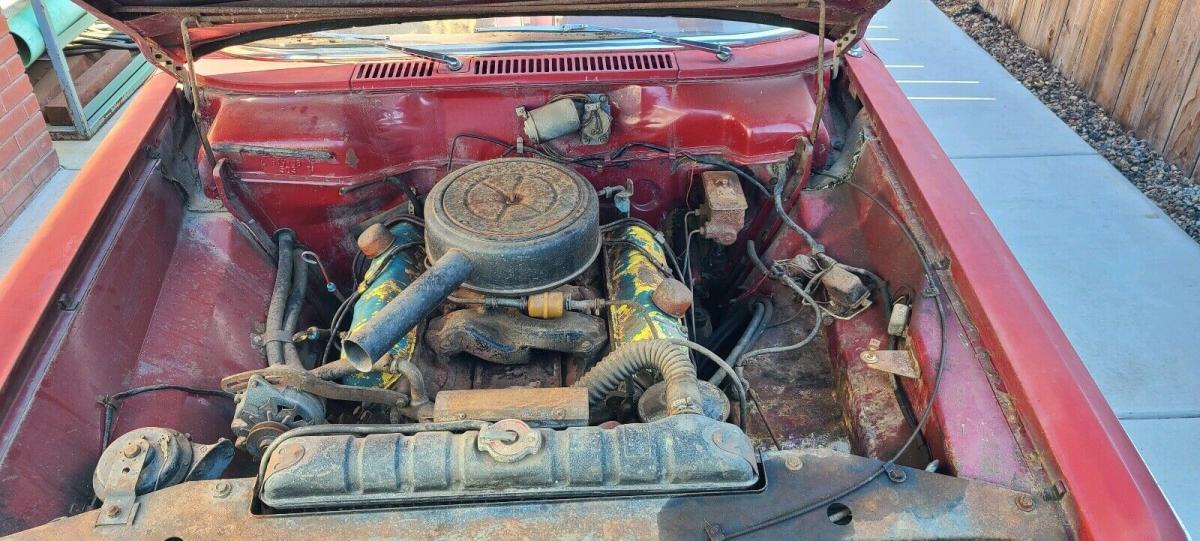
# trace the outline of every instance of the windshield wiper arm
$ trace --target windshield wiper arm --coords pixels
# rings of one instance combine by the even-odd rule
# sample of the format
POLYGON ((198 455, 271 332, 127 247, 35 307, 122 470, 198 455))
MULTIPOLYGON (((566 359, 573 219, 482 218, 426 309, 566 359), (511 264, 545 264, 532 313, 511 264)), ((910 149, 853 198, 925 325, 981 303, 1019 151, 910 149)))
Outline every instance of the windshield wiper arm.
POLYGON ((354 42, 373 45, 444 64, 452 71, 459 71, 463 66, 463 62, 456 57, 441 53, 399 45, 389 42, 389 38, 365 35, 354 35, 319 32, 313 35, 340 41, 354 42))
POLYGON ((712 52, 720 61, 727 61, 733 58, 733 50, 728 46, 720 44, 665 35, 653 30, 609 27, 600 25, 588 24, 562 24, 564 25, 499 27, 475 29, 476 32, 537 32, 560 33, 592 33, 615 34, 649 38, 664 43, 672 44, 712 52))

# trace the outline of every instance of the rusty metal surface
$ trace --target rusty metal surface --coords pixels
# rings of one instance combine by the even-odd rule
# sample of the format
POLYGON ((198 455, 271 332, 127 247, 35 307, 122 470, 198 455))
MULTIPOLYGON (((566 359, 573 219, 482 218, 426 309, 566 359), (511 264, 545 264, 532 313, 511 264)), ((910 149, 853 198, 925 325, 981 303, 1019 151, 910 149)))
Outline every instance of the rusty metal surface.
POLYGON ((439 392, 434 408, 434 421, 469 420, 498 421, 505 419, 516 419, 525 421, 534 426, 558 428, 570 426, 587 426, 589 413, 587 392, 584 388, 563 387, 559 388, 525 388, 454 390, 439 392))
MULTIPOLYGON (((810 345, 793 352, 758 355, 743 359, 744 374, 761 408, 751 408, 747 426, 757 448, 763 451, 774 448, 773 433, 783 449, 825 448, 846 452, 850 451, 850 438, 832 372, 825 333, 820 333, 810 345)), ((775 300, 777 306, 772 325, 749 349, 783 346, 798 341, 808 333, 812 323, 812 312, 778 296, 775 300)))
POLYGON ((614 428, 574 427, 565 430, 533 429, 518 420, 507 420, 469 432, 427 431, 410 435, 380 432, 361 434, 331 432, 327 435, 299 435, 286 440, 271 457, 259 492, 263 503, 273 509, 324 509, 363 505, 439 503, 463 504, 483 500, 578 496, 589 497, 634 494, 686 493, 744 489, 759 481, 755 457, 749 441, 735 426, 697 415, 674 415, 652 423, 629 423, 614 428))
POLYGON ((602 351, 607 341, 607 333, 602 318, 569 311, 557 319, 536 319, 511 310, 466 309, 452 312, 431 321, 425 334, 426 343, 439 357, 446 358, 464 352, 493 363, 510 365, 528 363, 534 350, 575 354, 590 359, 602 351))
MULTIPOLYGON (((59 541, 66 539, 293 539, 470 539, 474 540, 559 539, 573 540, 620 539, 705 540, 705 529, 729 533, 820 499, 858 481, 878 467, 880 462, 865 458, 813 450, 765 453, 763 467, 766 487, 726 494, 665 497, 635 497, 592 500, 575 499, 399 509, 352 510, 326 513, 252 514, 253 479, 190 482, 140 497, 139 515, 133 525, 94 527, 97 511, 80 514, 17 534, 13 539, 59 541)), ((851 509, 852 519, 845 525, 832 523, 824 508, 740 539, 1036 539, 1043 540, 1070 539, 1055 503, 987 483, 956 478, 902 467, 906 481, 894 483, 881 476, 837 502, 851 509)))
POLYGON ((554 162, 529 158, 500 158, 480 162, 452 171, 433 187, 425 201, 426 241, 431 260, 456 249, 463 251, 471 260, 473 269, 465 287, 479 292, 515 296, 548 290, 563 284, 582 273, 594 260, 600 249, 599 204, 594 187, 577 172, 554 162))
POLYGON ((274 385, 292 387, 324 398, 336 400, 382 404, 392 406, 408 404, 409 398, 407 394, 382 388, 342 385, 322 379, 311 372, 280 366, 244 372, 226 377, 221 380, 222 389, 232 392, 242 392, 252 377, 259 376, 274 385))
POLYGON ((678 280, 668 277, 657 286, 652 294, 651 299, 655 306, 673 317, 682 318, 693 305, 693 295, 691 290, 684 284, 678 280))
POLYGON ((590 188, 589 184, 576 182, 569 170, 551 162, 525 159, 505 159, 486 162, 475 167, 464 168, 457 174, 442 180, 446 185, 441 202, 451 221, 462 229, 490 239, 523 239, 551 233, 577 219, 583 213, 589 194, 584 191, 590 188))
POLYGON ((609 310, 609 333, 614 349, 620 345, 637 341, 658 338, 687 338, 687 332, 682 321, 657 307, 652 299, 654 293, 669 276, 665 251, 655 238, 655 233, 641 225, 631 225, 608 235, 604 258, 608 297, 614 303, 609 310))
POLYGON ((702 236, 727 246, 736 242, 738 234, 745 226, 745 216, 748 205, 737 174, 726 171, 707 171, 700 174, 704 193, 705 201, 701 209, 701 217, 706 221, 701 229, 702 236))
POLYGON ((920 378, 920 370, 912 353, 907 350, 878 350, 881 343, 878 339, 871 339, 867 350, 860 353, 859 357, 868 367, 885 372, 908 378, 920 378))
POLYGON ((356 242, 359 248, 367 258, 374 258, 380 255, 395 242, 396 236, 381 224, 376 223, 368 227, 357 237, 356 242))

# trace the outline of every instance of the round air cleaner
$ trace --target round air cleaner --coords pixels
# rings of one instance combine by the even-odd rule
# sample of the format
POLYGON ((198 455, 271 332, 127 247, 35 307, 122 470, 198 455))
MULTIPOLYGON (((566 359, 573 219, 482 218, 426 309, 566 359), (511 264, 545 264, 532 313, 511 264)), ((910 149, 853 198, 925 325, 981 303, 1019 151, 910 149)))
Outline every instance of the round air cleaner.
POLYGON ((523 295, 559 286, 577 276, 594 261, 601 248, 598 215, 598 198, 594 189, 583 177, 562 165, 543 160, 524 158, 506 158, 480 162, 454 171, 435 185, 425 202, 426 240, 430 259, 435 261, 450 249, 459 249, 471 259, 473 271, 463 286, 484 293, 507 295, 523 295))

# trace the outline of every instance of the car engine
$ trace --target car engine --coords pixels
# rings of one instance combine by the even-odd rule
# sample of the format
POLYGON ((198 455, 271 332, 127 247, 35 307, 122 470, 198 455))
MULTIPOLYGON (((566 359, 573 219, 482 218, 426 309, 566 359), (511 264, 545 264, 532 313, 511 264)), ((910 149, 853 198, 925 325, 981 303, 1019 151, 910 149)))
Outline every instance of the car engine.
MULTIPOLYGON (((348 229, 357 249, 351 261, 325 260, 348 271, 355 286, 343 295, 318 255, 291 228, 278 228, 265 242, 277 267, 262 331, 254 336, 268 366, 224 377, 220 389, 233 397, 232 440, 201 447, 174 430, 145 428, 124 435, 106 449, 93 480, 100 499, 132 476, 156 489, 185 480, 213 478, 238 460, 257 469, 257 501, 273 512, 559 497, 691 493, 750 489, 763 483, 758 456, 767 438, 750 432, 751 400, 774 447, 781 444, 748 381, 770 379, 768 406, 794 408, 792 376, 760 362, 744 363, 752 355, 796 351, 816 339, 825 318, 850 320, 871 305, 871 292, 883 283, 869 271, 841 264, 822 251, 763 263, 755 247, 756 231, 789 227, 819 245, 783 211, 782 194, 799 186, 785 161, 764 168, 779 175, 764 185, 756 170, 713 157, 681 153, 649 143, 627 143, 603 159, 607 163, 634 147, 647 153, 641 159, 671 177, 686 205, 668 209, 654 225, 642 219, 660 186, 645 181, 617 183, 584 176, 605 172, 605 165, 563 155, 545 140, 577 132, 586 144, 604 143, 613 121, 606 108, 586 107, 580 121, 560 130, 553 115, 575 115, 575 98, 592 104, 609 102, 588 96, 553 100, 543 108, 518 112, 528 138, 540 144, 529 152, 517 146, 454 169, 416 189, 406 184, 402 204, 376 212, 348 229), (754 270, 792 290, 776 300, 747 296, 758 288, 741 285, 754 270), (750 351, 770 326, 796 343, 750 351), (150 470, 155 461, 171 464, 169 477, 150 470), (771 324, 774 309, 792 314, 771 324), (323 282, 327 295, 314 293, 313 282, 323 282), (745 194, 758 191, 753 207, 745 194), (143 451, 157 458, 136 461, 143 451)), ((825 406, 807 427, 783 410, 784 439, 795 445, 846 449, 845 434, 819 425, 840 425, 837 407, 825 406)), ((818 386, 831 390, 834 384, 822 375, 818 386)))

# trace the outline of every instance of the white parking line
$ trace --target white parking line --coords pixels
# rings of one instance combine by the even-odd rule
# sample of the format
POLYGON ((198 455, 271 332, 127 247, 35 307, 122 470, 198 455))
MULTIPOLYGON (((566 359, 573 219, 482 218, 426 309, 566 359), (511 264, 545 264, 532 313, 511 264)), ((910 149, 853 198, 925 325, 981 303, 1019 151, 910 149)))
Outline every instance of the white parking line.
POLYGON ((885 64, 885 68, 892 69, 924 69, 926 65, 920 64, 885 64))
POLYGON ((980 84, 980 81, 974 80, 897 80, 896 82, 900 84, 980 84))
POLYGON ((941 96, 909 96, 908 99, 912 101, 996 101, 996 98, 991 97, 941 96))

